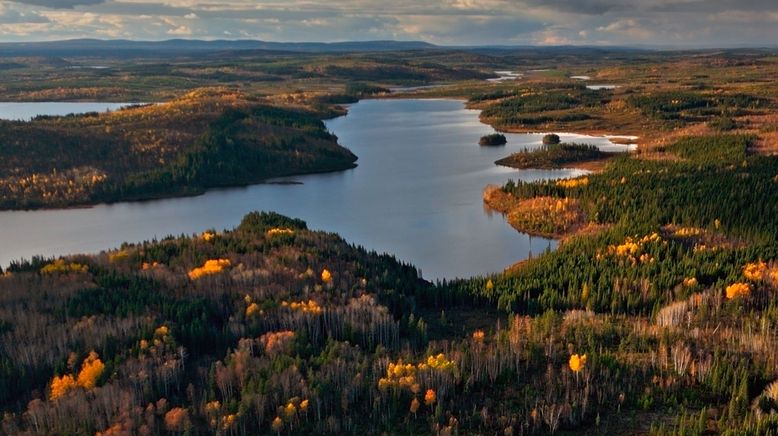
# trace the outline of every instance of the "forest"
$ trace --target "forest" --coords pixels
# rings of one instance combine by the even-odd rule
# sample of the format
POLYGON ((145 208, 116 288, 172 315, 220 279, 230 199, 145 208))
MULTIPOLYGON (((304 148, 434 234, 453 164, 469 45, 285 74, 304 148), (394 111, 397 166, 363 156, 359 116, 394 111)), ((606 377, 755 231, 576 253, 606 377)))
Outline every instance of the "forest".
POLYGON ((488 276, 430 283, 412 264, 351 244, 332 232, 310 230, 304 221, 267 211, 249 213, 234 230, 215 229, 110 247, 99 253, 18 260, 0 270, 0 434, 229 434, 535 434, 768 435, 778 433, 778 194, 778 118, 774 114, 778 89, 768 77, 778 72, 778 57, 761 51, 635 52, 502 51, 496 50, 326 54, 232 53, 193 59, 136 59, 134 64, 107 58, 108 70, 60 69, 86 60, 74 58, 10 58, 0 72, 7 99, 60 100, 90 98, 152 102, 108 113, 0 122, 0 209, 39 208, 200 193, 209 187, 255 183, 274 176, 352 168, 356 159, 320 121, 345 111, 341 105, 364 98, 459 97, 499 132, 573 131, 640 135, 638 151, 610 156, 586 144, 546 144, 497 162, 518 168, 559 168, 608 157, 603 166, 573 179, 510 182, 485 189, 484 202, 520 232, 559 239, 558 246, 488 276), (525 72, 521 81, 510 83, 484 81, 498 68, 525 72), (586 74, 618 88, 590 89, 573 75, 586 74), (390 86, 444 85, 393 93, 390 86))
POLYGON ((539 148, 531 150, 527 149, 496 161, 496 164, 519 169, 538 168, 544 169, 569 167, 572 164, 583 162, 599 160, 609 157, 612 153, 603 152, 596 146, 584 144, 577 144, 560 143, 556 144, 543 145, 539 148))
POLYGON ((138 105, 107 113, 54 117, 41 116, 31 121, 0 121, 0 209, 13 209, 68 206, 201 193, 209 187, 244 185, 279 176, 348 169, 355 166, 356 156, 338 144, 336 137, 328 132, 320 119, 324 114, 311 108, 293 108, 271 105, 234 91, 215 89, 193 91, 173 101, 156 105, 138 105))
POLYGON ((665 150, 681 160, 651 161, 626 156, 613 160, 604 172, 586 176, 587 183, 553 182, 509 183, 501 190, 519 198, 575 199, 599 233, 570 238, 559 249, 524 262, 502 275, 428 284, 411 265, 352 246, 333 234, 308 231, 304 222, 270 213, 252 213, 234 230, 130 244, 96 255, 15 262, 0 278, 2 375, 3 432, 270 433, 285 434, 379 432, 404 428, 410 433, 538 433, 589 430, 664 434, 739 433, 764 435, 778 430, 778 344, 776 339, 778 274, 775 203, 757 200, 775 197, 776 158, 747 154, 752 137, 737 134, 683 139, 665 150), (737 212, 723 202, 705 201, 715 190, 721 198, 740 200, 737 212))
POLYGON ((577 237, 500 275, 430 284, 411 265, 348 244, 335 234, 309 231, 304 222, 272 213, 249 213, 236 229, 130 244, 98 254, 14 262, 0 277, 0 342, 3 433, 284 434, 387 432, 458 434, 589 432, 692 434, 727 432, 765 435, 778 430, 776 307, 778 252, 775 242, 774 204, 745 201, 736 221, 723 203, 701 201, 709 188, 748 200, 774 194, 775 159, 744 155, 750 137, 732 135, 684 140, 668 149, 686 161, 656 163, 627 157, 614 160, 602 174, 588 175, 589 183, 510 183, 501 189, 512 195, 578 199, 589 219, 603 225, 602 233, 577 237), (677 181, 686 189, 656 189, 639 172, 657 172, 664 183, 695 167, 697 172, 720 171, 721 177, 699 177, 693 172, 677 181), (616 203, 590 203, 630 188, 616 203))

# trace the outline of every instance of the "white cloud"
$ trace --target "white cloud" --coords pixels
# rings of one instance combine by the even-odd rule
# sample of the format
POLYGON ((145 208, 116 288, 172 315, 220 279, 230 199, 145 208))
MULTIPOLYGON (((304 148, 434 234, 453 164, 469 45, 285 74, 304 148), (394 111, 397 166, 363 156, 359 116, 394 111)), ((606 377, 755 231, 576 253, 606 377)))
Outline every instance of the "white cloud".
POLYGON ((169 35, 182 36, 188 36, 192 35, 192 31, 190 27, 182 25, 168 30, 166 33, 169 35))
POLYGON ((30 36, 45 32, 49 29, 50 25, 47 23, 19 23, 9 24, 0 24, 0 35, 8 37, 30 36))
POLYGON ((631 18, 625 18, 612 22, 605 26, 601 26, 597 28, 598 31, 610 33, 623 36, 635 40, 642 40, 647 41, 654 36, 654 33, 646 27, 641 24, 638 20, 631 18))

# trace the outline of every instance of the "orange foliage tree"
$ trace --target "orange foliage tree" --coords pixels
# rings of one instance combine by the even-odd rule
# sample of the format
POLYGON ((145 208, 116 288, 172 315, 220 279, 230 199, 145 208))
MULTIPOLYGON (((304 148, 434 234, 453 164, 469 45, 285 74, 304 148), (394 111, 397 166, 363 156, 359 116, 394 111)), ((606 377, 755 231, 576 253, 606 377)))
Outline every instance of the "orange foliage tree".
POLYGON ((189 278, 192 280, 196 280, 208 275, 212 275, 220 273, 227 267, 231 265, 230 261, 227 259, 212 259, 206 261, 202 267, 195 268, 188 273, 189 278))
POLYGON ((188 411, 185 408, 177 407, 172 409, 165 414, 165 426, 167 430, 175 432, 182 432, 187 430, 190 426, 188 411))
POLYGON ((321 278, 324 283, 331 283, 332 279, 332 275, 329 270, 325 269, 324 268, 321 274, 321 278))
POLYGON ((54 400, 61 397, 73 389, 80 387, 87 390, 91 390, 95 387, 97 382, 104 372, 105 366, 96 352, 92 351, 84 361, 77 377, 67 374, 60 377, 54 376, 51 381, 50 386, 50 399, 54 400))
POLYGON ((77 387, 76 381, 72 375, 67 374, 60 377, 55 376, 51 382, 51 387, 50 398, 53 400, 61 397, 73 389, 77 387))
POLYGON ((751 291, 751 285, 745 283, 739 282, 728 286, 725 291, 726 293, 726 298, 730 300, 750 295, 751 291))
POLYGON ((105 365, 99 358, 96 352, 92 351, 82 365, 82 368, 76 380, 77 384, 87 390, 94 388, 98 379, 99 379, 105 369, 105 365))
POLYGON ((426 405, 430 406, 435 403, 436 399, 436 392, 432 389, 428 389, 425 394, 424 400, 426 405))
POLYGON ((577 373, 583 370, 585 366, 587 358, 586 354, 580 355, 574 354, 570 357, 569 364, 570 369, 574 372, 577 373))

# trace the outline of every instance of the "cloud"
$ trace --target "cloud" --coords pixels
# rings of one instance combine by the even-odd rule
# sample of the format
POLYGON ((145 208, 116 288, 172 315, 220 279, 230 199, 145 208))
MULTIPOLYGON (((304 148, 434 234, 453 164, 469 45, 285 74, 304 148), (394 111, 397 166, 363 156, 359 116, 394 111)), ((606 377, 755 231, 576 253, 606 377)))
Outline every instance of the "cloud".
POLYGON ((192 35, 192 30, 190 27, 182 25, 171 29, 166 32, 168 35, 183 36, 187 36, 192 35))
POLYGON ((572 43, 573 41, 564 36, 557 33, 556 31, 550 29, 537 33, 535 41, 536 43, 542 45, 567 45, 572 43))
POLYGON ((563 44, 748 45, 778 44, 778 0, 424 0, 175 0, 0 0, 0 41, 61 39, 79 37, 117 37, 141 39, 166 39, 173 36, 204 39, 223 38, 248 38, 278 41, 327 41, 381 39, 426 40, 434 43, 455 45, 544 44, 563 44))
POLYGON ((0 3, 0 24, 34 24, 47 23, 49 20, 45 17, 31 11, 20 11, 12 7, 0 3))
POLYGON ((605 0, 585 0, 581 1, 559 0, 525 0, 521 2, 526 5, 543 8, 561 12, 588 15, 592 15, 603 14, 612 10, 622 8, 625 2, 616 2, 605 0))
POLYGON ((103 3, 106 1, 104 0, 11 0, 19 3, 45 7, 55 9, 70 9, 79 5, 91 5, 103 3))
POLYGON ((778 3, 773 0, 697 0, 675 1, 656 1, 648 2, 649 7, 647 9, 655 12, 676 13, 717 13, 725 11, 746 11, 759 12, 778 11, 778 3))
POLYGON ((598 27, 597 30, 603 32, 607 32, 640 40, 647 40, 655 34, 645 26, 642 25, 638 20, 631 18, 624 18, 610 23, 607 25, 598 27))

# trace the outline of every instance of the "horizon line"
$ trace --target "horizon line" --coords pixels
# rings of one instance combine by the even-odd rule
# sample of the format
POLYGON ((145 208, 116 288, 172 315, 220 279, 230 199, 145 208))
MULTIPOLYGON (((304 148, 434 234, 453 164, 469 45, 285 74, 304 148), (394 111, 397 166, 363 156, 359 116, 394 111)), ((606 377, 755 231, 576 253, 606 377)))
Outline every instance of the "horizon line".
POLYGON ((75 38, 44 40, 14 41, 0 41, 0 46, 11 45, 36 44, 40 45, 83 41, 108 43, 115 42, 143 43, 189 42, 212 43, 216 42, 229 43, 257 43, 287 45, 332 45, 378 43, 417 44, 424 44, 431 48, 454 49, 488 49, 547 48, 586 48, 609 49, 633 49, 667 51, 682 50, 704 50, 755 49, 778 49, 778 43, 769 43, 759 44, 753 43, 710 45, 692 44, 688 45, 678 44, 641 44, 621 45, 604 43, 600 44, 577 44, 573 43, 557 44, 518 43, 514 44, 503 43, 481 44, 439 44, 419 39, 365 39, 318 41, 309 40, 303 41, 282 41, 245 38, 238 39, 222 38, 182 38, 146 39, 81 37, 75 38))

